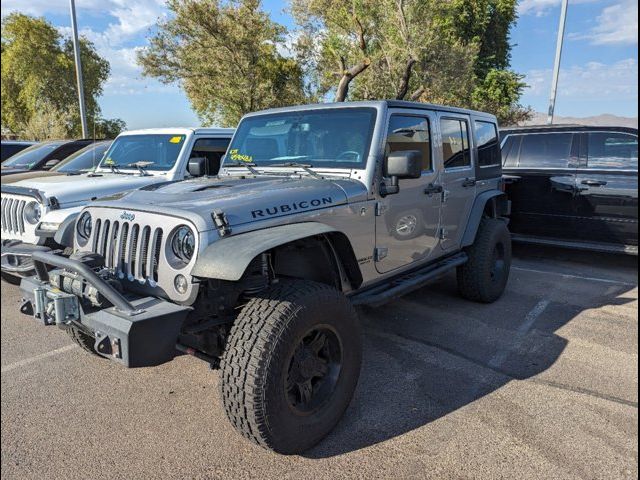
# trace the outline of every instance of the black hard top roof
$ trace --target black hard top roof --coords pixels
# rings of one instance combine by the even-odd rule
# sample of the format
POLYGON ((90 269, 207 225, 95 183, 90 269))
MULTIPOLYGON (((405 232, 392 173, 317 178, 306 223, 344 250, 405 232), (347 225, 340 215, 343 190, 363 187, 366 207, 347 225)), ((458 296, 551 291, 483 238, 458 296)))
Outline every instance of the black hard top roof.
POLYGON ((564 132, 568 131, 575 132, 604 131, 611 131, 638 134, 638 129, 636 128, 621 126, 596 126, 572 124, 558 124, 554 125, 538 125, 515 127, 501 128, 500 131, 502 135, 517 133, 536 133, 559 132, 564 132))

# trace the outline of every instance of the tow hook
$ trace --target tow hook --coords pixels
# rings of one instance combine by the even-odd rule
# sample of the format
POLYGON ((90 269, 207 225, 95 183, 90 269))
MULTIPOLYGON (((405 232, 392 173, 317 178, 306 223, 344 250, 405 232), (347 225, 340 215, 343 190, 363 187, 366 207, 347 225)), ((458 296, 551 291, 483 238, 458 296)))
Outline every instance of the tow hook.
POLYGON ((102 355, 106 356, 110 356, 117 359, 122 359, 121 344, 120 339, 116 337, 110 337, 107 335, 100 332, 95 332, 95 336, 96 340, 94 347, 97 352, 102 355))

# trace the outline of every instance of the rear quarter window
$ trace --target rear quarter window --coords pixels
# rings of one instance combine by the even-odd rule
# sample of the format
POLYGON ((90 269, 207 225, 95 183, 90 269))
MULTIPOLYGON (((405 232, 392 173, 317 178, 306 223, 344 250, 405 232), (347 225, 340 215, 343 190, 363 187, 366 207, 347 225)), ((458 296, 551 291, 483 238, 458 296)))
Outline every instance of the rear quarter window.
POLYGON ((474 124, 475 128, 475 132, 478 148, 478 163, 479 167, 498 166, 501 164, 501 157, 498 133, 496 125, 493 123, 475 120, 474 124))

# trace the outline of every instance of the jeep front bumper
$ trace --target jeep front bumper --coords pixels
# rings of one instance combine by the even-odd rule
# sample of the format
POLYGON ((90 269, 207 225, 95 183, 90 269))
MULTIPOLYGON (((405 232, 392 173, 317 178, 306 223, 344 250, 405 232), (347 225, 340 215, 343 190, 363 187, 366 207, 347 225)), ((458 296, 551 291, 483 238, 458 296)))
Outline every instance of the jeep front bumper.
POLYGON ((0 255, 0 267, 1 271, 20 277, 29 277, 35 273, 31 256, 35 252, 49 252, 51 249, 45 246, 31 244, 22 242, 18 240, 2 240, 0 255))
POLYGON ((177 354, 176 345, 182 324, 191 308, 179 305, 153 297, 126 297, 84 264, 78 261, 48 252, 35 252, 32 257, 37 276, 23 279, 20 286, 25 302, 22 312, 31 314, 45 325, 57 325, 63 328, 75 327, 84 331, 95 338, 95 349, 97 353, 128 367, 154 366, 170 360, 177 354), (112 306, 101 309, 83 306, 83 302, 76 296, 58 289, 49 283, 48 271, 50 267, 62 268, 82 276, 84 280, 96 288, 112 306))

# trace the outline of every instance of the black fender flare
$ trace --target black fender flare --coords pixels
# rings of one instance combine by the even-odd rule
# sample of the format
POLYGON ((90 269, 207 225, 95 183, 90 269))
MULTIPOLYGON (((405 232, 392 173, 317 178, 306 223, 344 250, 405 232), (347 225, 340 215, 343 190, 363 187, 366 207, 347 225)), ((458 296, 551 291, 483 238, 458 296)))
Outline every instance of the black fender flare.
MULTIPOLYGON (((486 205, 493 199, 501 198, 502 196, 506 203, 506 194, 499 190, 488 190, 478 195, 476 198, 468 218, 467 225, 462 239, 461 246, 466 247, 473 244, 484 213, 486 205)), ((500 211, 494 212, 497 217, 507 213, 505 208, 504 212, 500 211)))
POLYGON ((257 230, 224 238, 209 245, 198 257, 190 275, 197 277, 233 281, 240 280, 252 260, 258 255, 274 248, 294 241, 313 236, 338 232, 334 228, 324 224, 315 222, 304 222, 257 230))
POLYGON ((56 243, 65 247, 74 248, 74 242, 75 226, 76 220, 80 212, 78 212, 70 215, 61 223, 53 238, 56 243))

